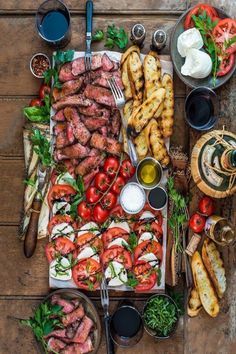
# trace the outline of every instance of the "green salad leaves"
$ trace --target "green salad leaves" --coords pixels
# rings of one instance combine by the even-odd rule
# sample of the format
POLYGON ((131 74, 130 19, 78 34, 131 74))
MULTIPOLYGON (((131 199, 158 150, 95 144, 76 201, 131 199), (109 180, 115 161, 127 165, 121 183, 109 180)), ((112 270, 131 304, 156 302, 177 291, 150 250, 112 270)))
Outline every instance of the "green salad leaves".
POLYGON ((41 123, 46 124, 44 123, 49 123, 50 119, 50 99, 49 95, 45 95, 44 102, 44 106, 38 106, 26 107, 23 109, 23 113, 28 120, 35 123, 41 123))

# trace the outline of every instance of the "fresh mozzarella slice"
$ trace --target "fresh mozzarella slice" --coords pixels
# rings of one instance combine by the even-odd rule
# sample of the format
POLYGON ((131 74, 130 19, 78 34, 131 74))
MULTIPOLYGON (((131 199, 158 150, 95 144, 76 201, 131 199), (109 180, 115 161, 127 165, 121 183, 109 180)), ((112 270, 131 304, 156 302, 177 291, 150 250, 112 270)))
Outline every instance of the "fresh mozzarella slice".
POLYGON ((129 234, 130 232, 130 228, 127 222, 118 222, 112 221, 108 228, 109 229, 114 227, 118 227, 128 232, 129 234))
POLYGON ((177 48, 179 53, 182 57, 186 57, 188 53, 189 50, 193 48, 196 49, 201 49, 203 46, 203 40, 200 31, 194 27, 183 32, 183 33, 179 35, 177 42, 177 48))
POLYGON ((152 212, 148 211, 144 211, 140 217, 140 220, 154 218, 155 216, 152 212))
POLYGON ((60 214, 62 210, 65 213, 69 212, 71 207, 69 203, 65 202, 55 202, 53 205, 52 211, 53 215, 55 215, 59 212, 60 214))
POLYGON ((108 249, 109 248, 113 246, 120 246, 125 247, 123 246, 128 246, 127 240, 126 242, 123 238, 119 237, 109 243, 108 245, 108 249))
POLYGON ((72 175, 68 172, 67 172, 60 174, 57 178, 56 180, 56 184, 68 184, 66 185, 71 184, 68 182, 68 178, 69 180, 73 179, 75 182, 75 180, 72 175))
POLYGON ((91 232, 95 234, 95 235, 99 235, 100 234, 98 225, 94 222, 90 222, 86 224, 81 227, 79 233, 78 231, 78 236, 80 236, 89 232, 91 232), (99 230, 94 230, 94 229, 98 229, 99 230))
POLYGON ((106 270, 105 271, 105 278, 109 280, 108 285, 111 286, 118 286, 122 285, 127 282, 127 272, 123 265, 115 261, 111 261, 113 262, 110 262, 106 270))
POLYGON ((64 236, 68 238, 72 241, 74 241, 75 237, 75 235, 74 230, 72 226, 65 222, 63 223, 62 223, 55 225, 53 229, 52 228, 51 239, 54 239, 60 236, 64 236))
POLYGON ((152 253, 148 253, 144 255, 138 258, 140 259, 137 260, 143 260, 147 262, 153 267, 158 267, 159 263, 159 262, 156 256, 152 253))
POLYGON ((62 259, 57 259, 53 260, 50 264, 50 270, 49 268, 50 276, 53 278, 57 280, 65 281, 70 280, 72 276, 72 272, 70 267, 70 263, 68 259, 64 257, 60 258, 62 259))
POLYGON ((80 260, 88 258, 92 258, 98 262, 100 262, 99 255, 97 254, 96 253, 92 247, 86 247, 78 254, 77 259, 80 260))
POLYGON ((153 240, 158 241, 155 236, 156 235, 154 235, 150 232, 145 232, 143 233, 142 233, 138 241, 138 245, 139 244, 144 241, 151 240, 153 240))

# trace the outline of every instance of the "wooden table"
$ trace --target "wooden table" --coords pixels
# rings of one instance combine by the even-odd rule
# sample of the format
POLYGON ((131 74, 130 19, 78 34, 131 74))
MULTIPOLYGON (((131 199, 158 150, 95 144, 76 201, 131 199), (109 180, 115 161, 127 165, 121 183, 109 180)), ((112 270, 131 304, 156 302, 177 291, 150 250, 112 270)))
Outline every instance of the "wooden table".
MULTIPOLYGON (((22 130, 24 120, 21 110, 37 92, 39 87, 39 81, 33 78, 29 70, 29 60, 33 53, 41 51, 51 54, 51 50, 40 40, 36 33, 34 21, 35 11, 42 0, 0 0, 0 31, 1 35, 0 76, 0 159, 1 167, 0 184, 1 188, 0 211, 0 354, 19 354, 38 353, 35 341, 30 330, 20 326, 15 318, 27 318, 31 313, 31 307, 36 306, 48 291, 48 271, 44 251, 45 240, 39 242, 36 253, 31 260, 23 257, 22 244, 17 238, 22 207, 23 195, 24 161, 23 157, 22 130)), ((221 312, 217 319, 211 319, 203 311, 197 318, 191 319, 186 316, 180 319, 177 332, 171 339, 157 342, 145 334, 138 346, 128 350, 118 349, 117 353, 137 354, 172 353, 226 354, 235 353, 236 339, 236 303, 235 256, 232 249, 224 249, 223 254, 227 273, 228 289, 221 306, 221 312)), ((143 23, 147 31, 144 53, 149 49, 151 35, 154 29, 161 27, 169 34, 179 15, 190 5, 191 1, 133 0, 95 0, 94 28, 103 28, 112 23, 122 26, 129 31, 133 24, 139 22, 143 23)), ((189 151, 199 134, 190 130, 184 123, 184 102, 187 89, 176 76, 175 81, 175 130, 171 145, 182 144, 185 151, 189 151)), ((225 126, 235 132, 236 74, 230 82, 217 92, 220 98, 220 112, 219 127, 225 126)), ((72 13, 72 40, 69 47, 80 50, 84 49, 85 20, 84 16, 85 0, 66 0, 72 13)), ((235 222, 235 200, 227 198, 220 203, 220 210, 235 222)), ((221 6, 232 15, 236 15, 235 2, 230 0, 220 1, 215 0, 215 5, 221 6)), ((193 186, 191 208, 193 210, 200 192, 193 186)), ((105 353, 105 343, 103 338, 99 354, 105 353)), ((112 299, 111 308, 117 307, 117 299, 112 299)), ((142 307, 142 301, 136 300, 137 307, 142 307)), ((95 301, 99 308, 99 300, 95 301)), ((96 49, 102 48, 98 45, 96 49)))

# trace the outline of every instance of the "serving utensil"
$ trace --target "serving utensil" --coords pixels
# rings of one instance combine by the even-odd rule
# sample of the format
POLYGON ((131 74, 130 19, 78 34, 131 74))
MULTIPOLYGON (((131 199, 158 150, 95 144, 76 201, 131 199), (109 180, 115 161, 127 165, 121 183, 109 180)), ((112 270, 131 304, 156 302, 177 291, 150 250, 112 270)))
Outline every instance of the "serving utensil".
POLYGON ((42 191, 45 184, 48 170, 40 163, 39 163, 37 171, 38 185, 37 193, 36 193, 31 209, 32 209, 30 219, 24 241, 24 253, 27 258, 29 258, 33 255, 36 248, 37 242, 38 226, 38 222, 41 208, 42 204, 42 191))
POLYGON ((185 253, 186 247, 186 239, 188 232, 188 222, 185 222, 183 226, 182 242, 183 248, 183 257, 185 272, 186 285, 188 289, 193 287, 193 277, 191 268, 188 256, 186 252, 185 253))
POLYGON ((127 128, 127 123, 124 117, 123 112, 123 108, 125 104, 125 98, 122 91, 117 84, 114 78, 110 78, 112 79, 108 79, 108 82, 114 98, 116 105, 119 110, 121 116, 122 122, 122 124, 125 130, 125 133, 127 137, 128 150, 131 161, 133 165, 133 166, 137 166, 138 162, 138 159, 136 151, 133 143, 128 133, 127 128))
POLYGON ((86 71, 91 71, 92 56, 91 49, 92 31, 92 26, 93 8, 93 1, 89 0, 86 3, 86 49, 84 58, 85 66, 86 71))
POLYGON ((109 324, 110 319, 109 312, 109 297, 107 285, 106 280, 103 276, 103 278, 101 284, 100 292, 101 294, 101 303, 103 308, 104 314, 104 319, 105 331, 107 350, 107 354, 113 354, 115 353, 114 348, 114 344, 111 338, 109 324))

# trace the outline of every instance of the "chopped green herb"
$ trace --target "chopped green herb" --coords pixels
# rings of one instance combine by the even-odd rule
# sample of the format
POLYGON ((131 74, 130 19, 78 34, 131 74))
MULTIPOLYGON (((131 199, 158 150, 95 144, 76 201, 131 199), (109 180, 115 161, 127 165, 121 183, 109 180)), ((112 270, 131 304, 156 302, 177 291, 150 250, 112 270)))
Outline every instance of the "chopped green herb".
POLYGON ((137 286, 139 282, 138 281, 133 273, 129 272, 128 273, 128 279, 126 285, 131 287, 133 288, 137 286))
POLYGON ((33 187, 37 186, 36 185, 36 178, 32 179, 25 179, 23 182, 27 185, 33 187))
POLYGON ((134 249, 138 244, 138 239, 136 234, 134 233, 136 232, 131 232, 129 236, 128 243, 131 250, 133 251, 134 249))
POLYGON ((104 39, 104 34, 103 30, 97 30, 92 36, 92 41, 100 41, 104 39))
POLYGON ((126 31, 122 27, 118 28, 113 23, 112 25, 108 25, 106 35, 107 41, 106 39, 105 47, 107 47, 111 49, 114 48, 115 45, 121 49, 125 49, 128 43, 128 35, 126 31))
POLYGON ((30 137, 31 143, 32 141, 34 151, 38 154, 40 160, 43 166, 47 167, 51 166, 53 162, 50 150, 50 142, 42 133, 39 129, 33 129, 30 137))

